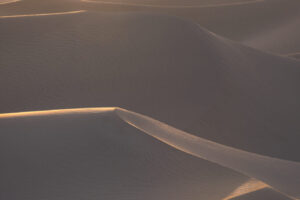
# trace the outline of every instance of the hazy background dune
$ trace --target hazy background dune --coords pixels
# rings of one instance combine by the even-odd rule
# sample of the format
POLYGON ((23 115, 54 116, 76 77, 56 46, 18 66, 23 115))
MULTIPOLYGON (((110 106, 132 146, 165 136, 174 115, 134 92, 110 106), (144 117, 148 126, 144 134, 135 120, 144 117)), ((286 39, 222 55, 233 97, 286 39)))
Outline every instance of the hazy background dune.
MULTIPOLYGON (((204 7, 181 7, 179 6, 175 8, 159 7, 128 6, 115 4, 90 3, 90 5, 86 4, 87 8, 92 10, 109 11, 141 11, 165 13, 191 19, 212 31, 226 37, 254 47, 280 54, 285 54, 295 52, 299 52, 300 47, 299 38, 298 36, 300 31, 298 27, 300 19, 299 12, 300 2, 297 0, 286 0, 288 1, 278 0, 250 1, 245 0, 237 1, 219 1, 183 1, 190 5, 201 5, 204 7), (220 5, 218 6, 210 6, 206 7, 205 5, 220 5), (235 3, 242 3, 240 4, 233 4, 235 3)), ((154 5, 165 1, 138 1, 141 4, 147 2, 154 5)), ((168 5, 176 5, 181 4, 174 1, 166 1, 168 5)), ((130 0, 129 0, 125 2, 134 3, 137 1, 130 0)), ((120 1, 114 0, 109 2, 118 2, 120 1)))
MULTIPOLYGON (((187 1, 153 0, 135 0, 100 2, 73 0, 25 0, 9 3, 0 0, 0 113, 81 107, 122 107, 144 114, 205 139, 265 156, 299 162, 300 100, 300 63, 297 59, 300 51, 300 29, 299 0, 268 0, 258 1, 236 0, 191 0, 187 1)), ((121 120, 110 112, 99 113, 28 117, 22 118, 0 118, 0 156, 1 162, 0 199, 10 200, 71 199, 194 199, 285 200, 290 198, 271 188, 267 188, 260 182, 238 172, 184 153, 164 144, 121 120)), ((293 190, 297 185, 287 185, 287 190, 293 190)), ((294 179, 299 176, 296 168, 294 179)), ((270 163, 265 169, 274 167, 270 163)))
POLYGON ((287 159, 299 160, 298 153, 290 154, 298 151, 299 109, 299 94, 298 90, 300 69, 297 61, 267 54, 232 42, 210 33, 193 23, 180 19, 163 15, 107 13, 83 13, 74 15, 52 16, 29 18, 17 18, 0 20, 2 44, 0 48, 1 80, 0 88, 3 94, 0 108, 1 112, 73 107, 100 106, 119 106, 143 113, 187 131, 218 142, 259 153, 287 159))

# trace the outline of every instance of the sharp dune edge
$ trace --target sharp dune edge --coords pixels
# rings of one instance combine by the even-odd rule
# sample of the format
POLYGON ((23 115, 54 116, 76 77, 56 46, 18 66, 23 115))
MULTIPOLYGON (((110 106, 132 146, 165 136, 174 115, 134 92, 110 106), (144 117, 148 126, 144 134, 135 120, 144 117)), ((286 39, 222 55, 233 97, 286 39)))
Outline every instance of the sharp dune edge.
POLYGON ((237 2, 227 3, 219 3, 204 5, 165 5, 153 4, 135 3, 125 2, 111 1, 93 0, 81 0, 82 2, 95 3, 112 5, 131 6, 137 7, 141 7, 160 8, 210 8, 219 7, 236 6, 249 4, 262 2, 266 0, 250 0, 237 2))
POLYGON ((12 3, 15 3, 20 1, 22 0, 1 0, 0 3, 0 5, 12 3))
POLYGON ((269 188, 269 186, 261 182, 254 179, 250 179, 250 180, 240 186, 233 191, 233 192, 223 199, 224 200, 228 200, 251 193, 262 190, 263 189, 269 188))
POLYGON ((47 16, 63 15, 76 14, 86 12, 86 10, 78 10, 74 11, 68 11, 64 12, 50 13, 44 13, 32 14, 16 15, 0 16, 0 20, 2 17, 3 19, 6 18, 15 18, 28 17, 32 17, 47 16))
MULTIPOLYGON (((265 188, 269 186, 295 199, 300 199, 300 194, 298 188, 300 181, 300 164, 296 162, 287 161, 260 155, 243 151, 209 141, 192 135, 146 116, 134 112, 119 108, 80 108, 76 109, 53 110, 13 113, 0 114, 0 120, 8 119, 27 118, 34 120, 32 117, 37 117, 60 116, 58 115, 68 116, 86 114, 98 114, 113 113, 132 126, 169 145, 184 152, 192 155, 218 164, 225 167, 232 169, 248 176, 262 181, 268 185, 253 182, 248 183, 243 187, 237 188, 237 191, 243 190, 239 188, 249 188, 250 192, 265 188)), ((237 192, 233 192, 230 196, 235 197, 237 192)), ((239 192, 242 193, 247 193, 247 189, 246 192, 239 192)))
POLYGON ((10 112, 21 110, 34 110, 73 107, 113 106, 118 105, 147 115, 207 139, 249 151, 280 158, 299 161, 299 154, 289 152, 299 152, 298 133, 299 125, 298 121, 300 110, 299 104, 300 96, 298 91, 300 68, 300 63, 296 60, 277 56, 249 48, 212 33, 189 21, 159 14, 123 13, 116 14, 106 13, 85 12, 80 14, 22 18, 2 19, 0 23, 3 28, 1 46, 0 62, 1 68, 0 91, 4 94, 1 98, 0 112, 10 112), (273 137, 272 142, 266 135, 273 137))
POLYGON ((100 200, 218 200, 283 200, 300 199, 300 153, 299 138, 300 98, 299 87, 300 83, 299 40, 300 27, 299 0, 121 0, 0 0, 0 114, 0 185, 0 200, 100 200))

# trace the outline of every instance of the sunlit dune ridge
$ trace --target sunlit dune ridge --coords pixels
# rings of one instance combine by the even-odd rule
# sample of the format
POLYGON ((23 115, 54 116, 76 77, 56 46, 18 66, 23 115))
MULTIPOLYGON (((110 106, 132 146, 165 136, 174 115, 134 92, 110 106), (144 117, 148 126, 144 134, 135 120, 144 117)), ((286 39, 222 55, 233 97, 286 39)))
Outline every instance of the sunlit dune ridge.
POLYGON ((79 108, 61 109, 50 110, 32 111, 18 112, 12 113, 8 113, 0 114, 0 119, 3 118, 7 118, 26 117, 40 116, 59 115, 73 114, 88 113, 97 113, 101 112, 112 111, 116 109, 115 107, 97 107, 93 108, 79 108))
POLYGON ((46 13, 32 14, 15 15, 1 16, 0 17, 1 18, 13 18, 28 17, 33 17, 44 16, 48 16, 61 15, 76 14, 86 12, 86 10, 77 10, 75 11, 59 12, 50 13, 46 13))
POLYGON ((22 0, 3 0, 5 1, 0 1, 0 6, 2 4, 6 4, 13 3, 21 1, 22 0))
POLYGON ((81 0, 82 2, 97 3, 112 5, 130 6, 139 7, 166 8, 205 8, 216 7, 235 6, 248 4, 262 2, 266 0, 252 0, 236 2, 228 3, 220 3, 204 5, 163 5, 149 4, 139 3, 121 2, 106 1, 96 0, 81 0))
MULTIPOLYGON (((134 127, 171 146, 184 152, 234 170, 253 178, 260 180, 286 195, 300 199, 300 193, 297 186, 300 184, 300 163, 294 162, 274 158, 243 151, 203 139, 172 127, 149 117, 120 108, 109 107, 107 108, 86 108, 68 109, 54 110, 38 111, 24 112, 0 114, 1 119, 9 119, 24 117, 32 117, 60 115, 89 114, 103 113, 107 112, 114 113, 121 119, 134 127)), ((248 188, 248 190, 256 190, 267 186, 264 184, 250 182, 252 183, 242 187, 243 188, 248 188)), ((236 195, 233 192, 232 196, 236 195)))
POLYGON ((234 190, 233 192, 223 199, 224 200, 229 200, 246 194, 260 190, 265 188, 269 188, 269 186, 261 182, 254 179, 250 179, 250 180, 246 182, 234 190))

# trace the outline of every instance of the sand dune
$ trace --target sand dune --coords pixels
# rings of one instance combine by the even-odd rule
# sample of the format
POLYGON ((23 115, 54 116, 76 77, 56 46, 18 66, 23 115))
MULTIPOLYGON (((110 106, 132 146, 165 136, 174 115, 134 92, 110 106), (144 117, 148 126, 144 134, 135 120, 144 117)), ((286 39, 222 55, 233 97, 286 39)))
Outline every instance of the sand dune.
POLYGON ((295 53, 299 51, 300 43, 299 34, 300 36, 300 15, 294 17, 294 19, 292 19, 285 23, 277 25, 277 26, 258 34, 252 38, 249 38, 244 41, 244 44, 258 48, 263 50, 276 52, 280 54, 291 54, 295 53))
POLYGON ((121 109, 116 109, 116 113, 124 120, 128 123, 137 128, 166 143, 167 144, 192 155, 211 161, 230 168, 257 179, 262 180, 269 185, 289 195, 298 199, 300 197, 300 193, 298 193, 298 187, 300 184, 300 164, 295 162, 291 162, 272 158, 253 154, 228 147, 206 140, 184 132, 157 121, 145 116, 121 109), (268 168, 272 165, 272 169, 268 168))
POLYGON ((248 1, 243 0, 239 1, 233 0, 224 1, 209 2, 202 2, 197 1, 187 2, 187 1, 183 3, 182 1, 176 2, 172 2, 168 1, 163 4, 162 5, 162 1, 142 1, 144 2, 139 1, 135 1, 131 0, 127 1, 114 1, 90 0, 81 0, 82 2, 95 3, 105 4, 112 5, 128 6, 139 7, 161 8, 207 8, 216 7, 235 6, 247 4, 256 3, 264 1, 265 0, 246 0, 248 1))
POLYGON ((251 193, 247 193, 247 194, 236 197, 231 199, 232 200, 253 200, 262 199, 279 200, 290 200, 293 198, 289 198, 276 192, 275 191, 268 188, 266 188, 264 189, 255 191, 251 193))
POLYGON ((76 10, 85 10, 80 5, 80 1, 66 0, 42 0, 44 1, 36 0, 20 0, 15 3, 11 3, 2 5, 0 5, 0 15, 2 16, 23 15, 28 15, 46 13, 57 13, 68 12, 76 10))
POLYGON ((102 107, 119 106, 140 112, 187 131, 217 142, 249 151, 280 158, 299 161, 299 155, 289 153, 299 151, 298 136, 299 124, 297 120, 300 112, 298 87, 299 83, 300 65, 297 61, 264 53, 235 43, 213 34, 188 21, 162 15, 81 13, 80 15, 49 16, 33 18, 19 18, 1 19, 0 24, 3 30, 0 34, 2 40, 0 60, 1 68, 0 90, 3 95, 0 108, 1 112, 7 112, 57 108, 98 106, 102 107), (36 23, 40 24, 37 28, 36 23))
POLYGON ((21 0, 1 0, 0 3, 0 5, 6 4, 13 3, 20 1, 21 0))
MULTIPOLYGON (((22 159, 30 159, 34 163, 28 163, 30 167, 36 170, 28 171, 20 177, 16 177, 14 182, 23 183, 27 175, 35 179, 38 175, 35 171, 41 171, 50 170, 56 177, 67 163, 51 163, 50 161, 66 159, 69 163, 67 168, 69 172, 74 171, 81 181, 92 177, 87 177, 87 171, 97 162, 97 171, 92 181, 107 189, 106 180, 126 176, 118 180, 117 184, 136 185, 135 181, 145 178, 146 174, 132 174, 134 177, 126 175, 126 171, 108 170, 104 164, 114 162, 115 158, 124 160, 116 168, 127 168, 126 160, 133 158, 133 164, 138 165, 139 170, 147 169, 144 159, 140 162, 138 154, 131 158, 124 150, 133 148, 130 141, 144 136, 133 136, 140 130, 169 145, 184 152, 219 164, 252 176, 261 180, 281 191, 298 199, 299 172, 300 168, 298 163, 291 162, 263 156, 242 151, 199 138, 142 115, 119 108, 84 108, 78 109, 45 111, 1 114, 0 123, 3 131, 0 135, 3 149, 1 156, 4 161, 8 158, 14 159, 6 163, 5 169, 12 173, 17 173, 23 169, 16 166, 11 169, 7 168, 13 163, 22 162, 17 155, 22 152, 22 159), (82 157, 73 151, 83 151, 89 158, 82 157), (68 151, 69 147, 76 157, 71 156, 66 152, 59 152, 64 149, 68 151), (86 159, 84 167, 77 164, 81 161, 80 157, 86 159), (20 133, 27 143, 19 144, 20 133), (122 119, 137 130, 124 126, 122 119), (32 154, 34 146, 42 152, 32 154), (15 143, 19 143, 15 150, 11 149, 15 143), (46 168, 38 158, 46 161, 46 168), (102 179, 103 173, 111 175, 102 179), (57 146, 57 142, 63 144, 63 146, 57 146), (54 146, 60 148, 55 150, 54 146), (93 137, 94 142, 90 143, 93 137), (81 142, 87 140, 85 144, 81 142), (110 151, 111 147, 115 151, 110 151), (122 154, 118 149, 122 150, 122 154)), ((136 143, 141 148, 137 151, 143 151, 141 147, 148 148, 147 160, 158 159, 151 153, 169 151, 174 151, 163 145, 156 145, 149 138, 136 143)), ((236 197, 236 191, 243 187, 250 188, 254 191, 268 187, 263 184, 251 181, 237 188, 229 197, 236 197)), ((198 177, 194 177, 198 192, 210 190, 208 187, 201 188, 202 181, 198 179, 203 177, 202 170, 198 173, 191 171, 185 171, 185 174, 198 174, 198 177)), ((136 199, 140 194, 136 191, 122 191, 127 193, 123 198, 130 199, 136 199)), ((235 174, 231 179, 226 180, 229 189, 241 180, 235 174)), ((63 195, 63 199, 70 198, 69 193, 56 191, 55 187, 66 187, 60 184, 51 189, 56 193, 50 195, 63 195)), ((48 189, 29 192, 27 198, 35 199, 37 194, 51 191, 48 189)), ((174 192, 175 196, 187 195, 187 185, 177 185, 185 189, 174 192)), ((25 195, 22 191, 17 190, 10 193, 5 193, 3 197, 8 198, 18 195, 25 195)), ((172 196, 161 196, 161 190, 157 193, 151 193, 155 199, 168 198, 172 196)), ((106 194, 107 199, 116 199, 122 192, 106 194)), ((75 192, 77 180, 73 180, 68 186, 70 191, 75 192)), ((168 169, 174 167, 160 159, 160 166, 168 169)), ((169 179, 176 177, 181 179, 180 174, 174 173, 167 174, 169 179)), ((199 194, 190 193, 188 199, 199 199, 199 194)), ((62 183, 71 178, 63 175, 59 179, 62 183)), ((199 160, 202 168, 211 164, 199 160)), ((102 198, 105 192, 100 190, 96 196, 102 198)), ((222 169, 215 165, 211 166, 212 171, 222 169)), ((151 167, 147 173, 159 173, 151 167)), ((42 181, 59 181, 48 177, 42 181)), ((182 163, 182 171, 190 165, 182 163)), ((222 177, 230 173, 224 169, 222 177)), ((214 183, 211 189, 219 190, 214 183)), ((149 187, 141 188, 144 194, 149 187)), ((198 161, 194 159, 194 167, 197 166, 198 161)), ((160 155, 165 159, 169 162, 170 158, 160 155)), ((206 175, 211 178, 218 179, 210 174, 206 175)), ((4 178, 1 185, 8 181, 4 178)), ((185 155, 175 151, 174 154, 185 155)), ((40 184, 39 178, 35 184, 40 184)), ((126 189, 137 190, 134 187, 126 189)), ((176 179, 180 183, 184 180, 176 179)), ((214 198, 211 193, 209 199, 214 198)))
POLYGON ((27 17, 32 17, 47 16, 60 15, 75 14, 86 12, 85 10, 77 10, 75 11, 60 12, 54 13, 44 13, 34 14, 18 15, 12 15, 4 16, 0 16, 0 20, 2 18, 12 18, 27 17))
POLYGON ((38 200, 42 198, 72 200, 78 200, 84 198, 93 199, 144 199, 149 200, 158 199, 206 199, 219 200, 231 193, 235 189, 248 180, 248 178, 235 172, 184 153, 160 142, 126 123, 109 110, 87 113, 76 112, 60 115, 52 114, 48 115, 16 118, 1 118, 0 122, 1 130, 0 138, 1 147, 0 156, 2 161, 0 182, 1 190, 1 198, 10 199, 38 200))
POLYGON ((254 179, 250 179, 250 180, 246 182, 234 190, 233 192, 223 199, 224 200, 236 199, 242 197, 246 196, 244 195, 252 194, 258 191, 265 190, 263 189, 269 188, 269 186, 261 182, 254 179))
POLYGON ((286 56, 298 59, 300 58, 300 52, 295 52, 297 53, 292 53, 284 55, 286 56))
POLYGON ((281 200, 300 199, 299 135, 300 101, 299 85, 300 63, 297 59, 300 49, 299 36, 299 0, 141 0, 107 1, 89 0, 38 0, 0 1, 0 114, 0 132, 0 200, 37 200, 46 199, 61 200, 97 199, 120 200, 163 200, 167 199, 182 200, 259 200, 281 200), (139 114, 115 107, 123 107, 145 115, 139 114))
POLYGON ((235 1, 231 3, 238 3, 232 6, 229 1, 225 2, 225 6, 221 6, 225 1, 184 1, 186 6, 180 1, 173 1, 163 0, 159 1, 151 0, 136 1, 132 0, 127 0, 118 5, 118 1, 110 1, 105 3, 97 3, 85 3, 87 7, 92 10, 121 12, 123 11, 138 12, 142 11, 163 13, 182 17, 193 20, 212 31, 229 38, 257 48, 261 48, 278 54, 295 52, 295 48, 299 51, 300 47, 297 36, 299 31, 295 22, 299 21, 299 13, 300 1, 296 0, 270 0, 257 2, 241 1, 235 1), (130 3, 139 5, 129 7, 130 3), (148 7, 141 6, 141 4, 148 4, 148 7), (162 4, 162 7, 158 7, 157 4, 162 4))

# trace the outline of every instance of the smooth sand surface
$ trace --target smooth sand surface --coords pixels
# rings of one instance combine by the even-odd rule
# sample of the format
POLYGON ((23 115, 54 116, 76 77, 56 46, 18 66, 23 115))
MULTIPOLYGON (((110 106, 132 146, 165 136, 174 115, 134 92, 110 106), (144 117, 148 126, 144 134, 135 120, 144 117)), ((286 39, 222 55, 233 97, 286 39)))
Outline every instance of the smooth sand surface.
MULTIPOLYGON (((48 191, 53 191, 50 195, 59 196, 63 199, 75 198, 79 199, 82 195, 94 199, 104 195, 108 199, 138 199, 141 191, 145 195, 152 191, 150 199, 168 199, 172 197, 176 199, 186 198, 191 199, 207 198, 214 199, 226 191, 225 188, 234 188, 242 180, 242 176, 227 171, 221 167, 197 159, 193 160, 193 156, 213 162, 263 181, 278 191, 298 199, 300 195, 298 190, 300 163, 276 159, 238 150, 197 137, 140 114, 118 108, 83 108, 81 109, 57 110, 4 114, 0 114, 0 123, 4 133, 0 134, 3 151, 1 155, 6 173, 1 185, 5 187, 12 187, 4 184, 11 181, 23 185, 27 175, 32 176, 35 185, 35 191, 26 191, 28 195, 17 188, 12 192, 4 192, 3 198, 19 198, 22 194, 24 199, 35 199, 43 197, 38 195, 49 195, 48 191), (76 191, 77 184, 86 186, 86 181, 97 183, 98 190, 86 191, 81 188, 80 191, 76 191), (157 180, 154 175, 149 181, 149 174, 164 174, 161 178, 165 177, 165 184, 158 186, 153 192, 153 187, 157 180), (187 158, 182 165, 172 166, 172 152, 174 152, 174 158, 181 160, 185 157, 187 158), (174 150, 149 138, 144 138, 145 133, 180 151, 174 150), (51 185, 51 177, 60 175, 58 185, 51 185), (164 188, 177 187, 181 189, 168 194, 164 188), (51 190, 42 191, 43 184, 41 181, 46 181, 51 190), (119 184, 129 186, 116 192, 109 192, 117 189, 119 184), (32 160, 26 166, 18 164, 24 159, 32 160), (69 192, 59 190, 55 188, 63 187, 66 182, 69 192), (175 170, 179 167, 180 171, 164 172, 162 168, 175 170), (188 174, 198 174, 194 178, 181 176, 188 174), (7 180, 13 173, 16 180, 7 180), (214 181, 213 185, 206 183, 207 179, 214 181), (216 182, 221 182, 226 185, 218 187, 216 182), (185 181, 172 182, 173 178, 185 181), (24 167, 31 170, 23 173, 24 167), (215 189, 216 195, 208 192, 215 189), (112 166, 108 165, 114 162, 119 163, 112 166), (12 163, 16 165, 12 168, 8 168, 12 163), (155 160, 159 159, 159 163, 154 162, 148 163, 155 160), (87 175, 93 171, 93 177, 87 175), (219 176, 212 175, 218 171, 219 176), (198 190, 192 190, 196 185, 198 190), (47 170, 51 176, 45 174, 47 170), (207 172, 208 166, 211 173, 207 172), (271 170, 266 166, 272 166, 271 170), (233 175, 225 179, 229 174, 233 175), (114 181, 115 176, 119 178, 114 181), (126 126, 125 122, 131 126, 126 126), (157 169, 155 164, 159 164, 157 169), (102 186, 106 190, 101 190, 102 186), (39 179, 40 174, 43 178, 39 179)), ((264 184, 251 180, 238 187, 230 194, 229 198, 245 195, 245 193, 236 194, 244 188, 251 193, 269 187, 264 184)))
POLYGON ((204 1, 188 1, 182 2, 181 0, 179 1, 174 1, 170 2, 169 0, 167 1, 156 1, 151 0, 149 1, 145 0, 141 2, 141 1, 128 0, 126 1, 113 0, 109 1, 101 0, 81 0, 82 2, 95 3, 105 4, 112 5, 128 6, 139 7, 161 8, 205 8, 216 7, 235 6, 247 4, 256 3, 264 1, 265 0, 251 0, 247 1, 243 0, 228 0, 222 1, 218 0, 204 1))
POLYGON ((293 197, 298 198, 300 149, 298 144, 299 138, 300 99, 299 88, 300 63, 297 59, 300 50, 299 35, 299 0, 268 0, 256 2, 230 0, 226 1, 217 0, 187 1, 147 0, 141 1, 127 0, 120 6, 116 0, 110 3, 95 3, 78 0, 23 0, 18 2, 0 5, 0 113, 42 110, 46 111, 26 113, 23 117, 17 117, 13 114, 0 114, 1 169, 0 199, 10 200, 21 199, 35 200, 46 199, 61 200, 76 199, 197 199, 217 200, 240 199, 288 200, 293 197), (114 108, 89 110, 88 114, 77 110, 65 113, 60 110, 47 111, 51 109, 82 107, 113 107, 117 106, 142 113, 162 122, 151 124, 125 120, 114 112, 114 108), (162 121, 179 129, 165 130, 162 121), (137 3, 145 6, 128 5, 137 3))
POLYGON ((78 10, 74 11, 61 12, 49 13, 40 13, 32 14, 16 15, 0 16, 0 19, 7 18, 13 18, 28 17, 35 17, 46 16, 59 15, 63 15, 76 14, 86 12, 85 10, 78 10))
POLYGON ((0 111, 5 112, 76 107, 119 106, 148 115, 179 128, 217 142, 249 151, 290 160, 300 161, 299 155, 289 153, 299 151, 298 136, 300 112, 298 87, 299 83, 300 65, 296 60, 275 56, 240 45, 215 35, 188 21, 163 15, 137 14, 95 13, 87 12, 73 15, 1 19, 0 26, 4 28, 0 35, 2 40, 0 60, 1 70, 0 89, 4 95, 1 100, 0 111))
POLYGON ((0 0, 0 5, 12 3, 18 2, 21 0, 0 0))
POLYGON ((27 0, 23 0, 15 4, 1 5, 1 15, 20 15, 51 12, 66 12, 74 10, 86 10, 118 12, 153 12, 179 16, 193 20, 201 25, 216 33, 251 46, 257 48, 279 54, 287 54, 299 52, 300 48, 300 42, 297 37, 300 32, 299 27, 299 13, 300 1, 296 0, 196 0, 183 1, 179 0, 140 0, 142 1, 132 0, 121 1, 115 0, 108 1, 92 0, 53 0, 49 1, 27 0))
POLYGON ((84 199, 106 199, 111 200, 130 199, 134 200, 143 199, 149 200, 156 199, 186 199, 190 200, 197 199, 214 199, 218 200, 224 198, 234 190, 248 180, 248 178, 233 171, 179 151, 163 143, 127 124, 111 111, 104 111, 96 113, 75 113, 60 115, 49 115, 15 118, 1 118, 0 122, 2 131, 0 135, 1 150, 0 155, 2 161, 1 170, 1 198, 8 199, 39 200, 44 198, 53 199, 75 200, 84 199))
POLYGON ((299 21, 299 13, 300 1, 296 0, 280 0, 250 1, 235 1, 236 4, 231 5, 224 1, 187 1, 188 4, 194 4, 199 6, 180 6, 180 1, 138 1, 140 4, 147 3, 153 5, 164 2, 168 5, 160 7, 158 6, 147 7, 143 6, 125 5, 125 3, 137 3, 133 0, 127 0, 122 5, 118 5, 116 0, 105 4, 101 3, 88 5, 89 3, 85 4, 92 10, 111 11, 132 11, 137 12, 141 11, 152 12, 165 13, 191 19, 212 31, 226 37, 263 50, 279 54, 283 54, 292 53, 300 50, 300 45, 298 37, 300 31, 297 25, 299 21), (206 4, 212 4, 210 7, 206 4))

